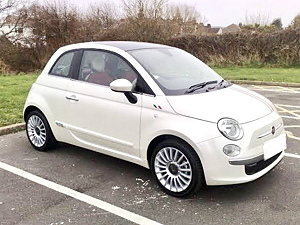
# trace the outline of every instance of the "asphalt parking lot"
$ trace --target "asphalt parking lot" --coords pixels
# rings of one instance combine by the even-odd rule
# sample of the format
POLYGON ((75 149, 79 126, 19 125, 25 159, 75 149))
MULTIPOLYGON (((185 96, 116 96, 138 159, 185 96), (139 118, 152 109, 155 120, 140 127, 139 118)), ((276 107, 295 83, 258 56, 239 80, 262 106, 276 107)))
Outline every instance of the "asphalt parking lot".
POLYGON ((300 89, 292 88, 257 86, 245 86, 268 97, 276 106, 280 114, 283 118, 288 137, 288 147, 286 151, 286 155, 280 164, 270 172, 256 181, 239 185, 208 187, 203 188, 197 195, 187 199, 180 199, 168 196, 159 189, 149 171, 139 166, 91 151, 63 144, 57 149, 47 152, 38 152, 33 149, 28 142, 24 131, 0 137, 0 224, 40 225, 87 224, 134 224, 132 220, 142 224, 160 223, 165 224, 300 224, 300 147, 300 89), (20 174, 13 174, 10 170, 20 174))

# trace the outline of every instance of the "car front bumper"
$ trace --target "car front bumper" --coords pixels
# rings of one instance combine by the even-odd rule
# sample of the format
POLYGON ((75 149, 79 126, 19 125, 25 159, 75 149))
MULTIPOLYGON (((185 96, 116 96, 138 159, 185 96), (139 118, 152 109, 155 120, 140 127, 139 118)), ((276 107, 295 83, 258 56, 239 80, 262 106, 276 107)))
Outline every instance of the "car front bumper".
POLYGON ((264 175, 277 165, 283 159, 286 142, 286 136, 282 121, 282 119, 275 112, 267 116, 256 121, 254 121, 244 125, 245 135, 242 140, 233 142, 222 136, 203 142, 197 144, 197 151, 201 160, 207 185, 223 185, 243 183, 252 181, 264 175), (223 153, 223 147, 228 144, 234 144, 241 147, 241 154, 235 157, 229 157, 223 153), (265 147, 267 142, 278 139, 282 147, 278 150, 274 151, 270 156, 266 157, 266 152, 265 147), (261 134, 264 134, 274 126, 278 126, 281 124, 280 128, 278 128, 274 134, 267 135, 261 138, 261 134))

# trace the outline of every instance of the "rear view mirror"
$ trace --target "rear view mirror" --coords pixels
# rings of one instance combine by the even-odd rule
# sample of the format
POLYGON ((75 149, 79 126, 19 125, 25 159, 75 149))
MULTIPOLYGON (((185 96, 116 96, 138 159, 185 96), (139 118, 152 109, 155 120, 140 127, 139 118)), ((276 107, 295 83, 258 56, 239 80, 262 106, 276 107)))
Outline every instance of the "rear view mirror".
POLYGON ((110 89, 116 92, 120 92, 124 93, 129 102, 133 104, 137 103, 137 98, 132 92, 132 88, 133 86, 131 82, 125 79, 117 79, 110 83, 110 89))
POLYGON ((115 91, 116 92, 121 92, 125 93, 127 92, 131 92, 132 88, 132 83, 129 81, 125 79, 117 79, 110 83, 110 86, 111 90, 115 91))

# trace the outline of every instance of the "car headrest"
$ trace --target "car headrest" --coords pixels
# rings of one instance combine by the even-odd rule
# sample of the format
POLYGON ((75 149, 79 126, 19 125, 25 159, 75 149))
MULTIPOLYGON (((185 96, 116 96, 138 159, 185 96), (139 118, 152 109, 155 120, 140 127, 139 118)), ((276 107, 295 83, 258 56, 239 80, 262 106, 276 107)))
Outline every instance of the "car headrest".
POLYGON ((91 62, 91 67, 94 72, 104 72, 105 63, 103 58, 102 55, 96 55, 92 61, 91 62))

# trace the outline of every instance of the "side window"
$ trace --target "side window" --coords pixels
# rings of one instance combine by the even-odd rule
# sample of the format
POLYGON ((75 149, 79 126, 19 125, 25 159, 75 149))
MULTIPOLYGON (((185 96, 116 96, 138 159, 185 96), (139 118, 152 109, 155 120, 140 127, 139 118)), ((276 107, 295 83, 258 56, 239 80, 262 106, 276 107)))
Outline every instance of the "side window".
POLYGON ((51 75, 55 75, 59 76, 68 77, 69 75, 70 70, 72 61, 74 54, 74 52, 70 52, 65 54, 60 57, 52 68, 50 72, 51 75))
POLYGON ((113 80, 123 78, 129 80, 135 87, 138 76, 136 72, 131 68, 125 60, 118 56, 109 52, 92 50, 86 50, 83 54, 79 74, 79 80, 86 81, 92 83, 100 84, 101 85, 108 86, 113 80))
POLYGON ((105 73, 105 52, 90 50, 92 51, 84 51, 79 72, 79 76, 78 79, 82 81, 86 81, 92 83, 100 84, 105 85, 111 80, 109 76, 105 73), (104 81, 107 80, 106 82, 104 81))

